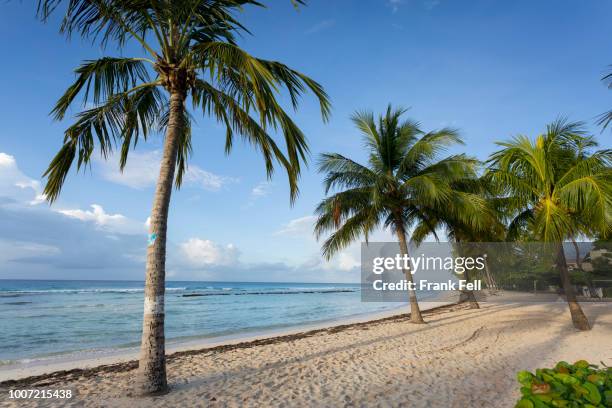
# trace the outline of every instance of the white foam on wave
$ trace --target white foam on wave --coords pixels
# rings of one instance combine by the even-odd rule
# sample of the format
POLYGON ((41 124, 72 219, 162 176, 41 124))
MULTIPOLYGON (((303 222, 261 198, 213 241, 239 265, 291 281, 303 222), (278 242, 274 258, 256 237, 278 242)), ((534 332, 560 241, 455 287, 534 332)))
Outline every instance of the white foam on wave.
MULTIPOLYGON (((92 293, 140 293, 144 292, 144 288, 90 288, 86 289, 57 289, 35 290, 9 290, 0 292, 0 297, 9 297, 17 295, 51 294, 69 294, 92 293)), ((179 288, 166 288, 166 292, 183 291, 187 289, 186 287, 181 287, 179 288)))

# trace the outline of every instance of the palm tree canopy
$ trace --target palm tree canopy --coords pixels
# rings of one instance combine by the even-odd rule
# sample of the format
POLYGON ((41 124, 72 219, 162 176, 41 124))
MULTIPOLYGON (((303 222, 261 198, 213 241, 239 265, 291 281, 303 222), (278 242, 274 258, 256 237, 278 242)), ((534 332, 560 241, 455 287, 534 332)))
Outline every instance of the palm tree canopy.
MULTIPOLYGON (((400 120, 406 109, 393 109, 390 105, 385 114, 376 119, 371 112, 356 112, 351 119, 361 132, 369 157, 367 167, 337 153, 326 153, 321 156, 319 170, 326 174, 324 182, 327 194, 332 190, 341 190, 322 201, 317 208, 318 219, 314 229, 318 238, 326 232, 333 232, 323 245, 323 254, 328 258, 362 235, 367 239, 372 230, 381 224, 394 230, 401 228, 403 233, 423 215, 421 210, 425 207, 442 208, 456 195, 452 188, 452 182, 473 177, 477 161, 460 154, 439 159, 440 154, 450 145, 462 143, 457 131, 449 128, 425 133, 417 122, 410 120, 400 120)), ((478 206, 479 202, 466 200, 465 205, 478 206)), ((477 220, 466 217, 466 224, 477 220)))
MULTIPOLYGON (((306 161, 308 150, 305 136, 276 99, 285 90, 295 110, 304 92, 311 91, 318 98, 323 119, 327 120, 330 110, 329 99, 321 85, 299 72, 279 62, 257 58, 237 47, 235 36, 249 31, 236 20, 236 15, 245 6, 264 6, 258 1, 246 0, 39 0, 38 11, 41 18, 46 20, 55 10, 64 12, 60 31, 69 37, 75 33, 105 46, 113 42, 121 51, 128 42, 135 42, 143 48, 143 55, 136 57, 107 57, 84 62, 76 70, 76 80, 58 101, 51 114, 60 121, 78 98, 86 109, 76 115, 76 121, 65 132, 64 144, 44 175, 49 178, 44 192, 50 201, 55 200, 75 159, 78 168, 89 163, 96 144, 105 158, 118 146, 120 150, 120 168, 125 166, 130 148, 153 131, 164 131, 168 121, 169 94, 176 94, 183 99, 190 97, 193 109, 213 117, 225 127, 225 149, 230 152, 235 133, 260 150, 264 158, 268 178, 272 175, 275 163, 285 168, 288 175, 292 201, 298 193, 297 181, 302 163, 306 161), (270 133, 283 133, 285 153, 270 133)), ((186 110, 177 160, 176 185, 180 185, 191 149, 191 117, 186 110)), ((292 0, 294 4, 303 4, 302 0, 292 0)))
POLYGON ((484 177, 453 181, 451 185, 453 192, 453 198, 443 207, 431 207, 425 206, 421 208, 420 215, 410 239, 418 246, 430 235, 439 241, 438 233, 443 230, 446 234, 447 239, 456 242, 494 242, 503 240, 505 236, 505 227, 503 223, 506 202, 498 197, 494 196, 491 187, 484 177), (475 219, 474 223, 465 221, 468 220, 475 219))
POLYGON ((498 194, 510 202, 514 217, 509 226, 509 234, 516 235, 528 229, 532 238, 548 242, 559 242, 579 234, 592 235, 598 234, 609 235, 612 227, 612 149, 606 149, 590 152, 597 144, 593 138, 586 135, 582 123, 571 123, 564 119, 559 119, 547 126, 546 132, 534 139, 523 136, 517 136, 508 141, 497 143, 503 148, 490 156, 486 176, 498 190, 498 194))

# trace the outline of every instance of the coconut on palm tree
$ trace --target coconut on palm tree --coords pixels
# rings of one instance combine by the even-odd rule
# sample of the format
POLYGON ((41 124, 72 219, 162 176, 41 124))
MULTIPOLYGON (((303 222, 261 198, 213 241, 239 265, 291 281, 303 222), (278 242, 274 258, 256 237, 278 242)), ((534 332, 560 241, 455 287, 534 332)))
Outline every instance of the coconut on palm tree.
POLYGON ((295 110, 303 93, 311 90, 319 100, 323 119, 328 117, 330 107, 327 95, 317 82, 279 62, 256 58, 236 45, 235 35, 247 31, 236 18, 245 5, 263 6, 255 0, 39 0, 39 13, 44 20, 55 10, 64 12, 60 31, 68 36, 76 34, 97 41, 103 46, 112 43, 121 50, 134 43, 141 47, 143 54, 134 57, 110 56, 84 62, 76 70, 76 79, 53 108, 52 115, 57 120, 64 119, 69 107, 79 98, 83 106, 92 106, 77 114, 74 123, 65 132, 63 145, 44 174, 48 178, 44 193, 51 202, 57 198, 70 168, 76 163, 77 168, 87 165, 97 148, 106 159, 115 147, 120 151, 119 164, 122 170, 126 164, 130 150, 138 141, 157 131, 164 134, 163 155, 152 208, 146 267, 143 329, 138 381, 142 393, 162 392, 167 388, 164 337, 164 311, 166 236, 169 204, 173 185, 180 186, 191 151, 191 114, 197 111, 218 121, 225 129, 225 151, 229 152, 237 135, 259 150, 263 156, 268 177, 272 175, 275 165, 283 166, 288 176, 292 202, 298 193, 297 181, 308 151, 305 136, 278 101, 280 91, 285 90, 295 110), (283 149, 270 133, 280 133, 285 145, 283 149), (193 106, 192 113, 187 108, 188 101, 193 106))
POLYGON ((581 330, 590 330, 590 325, 578 302, 571 282, 563 249, 563 241, 573 239, 577 233, 608 236, 612 228, 612 149, 607 149, 591 152, 590 149, 596 145, 595 141, 585 133, 581 123, 571 123, 561 119, 547 126, 546 132, 534 139, 520 135, 507 142, 498 142, 502 149, 492 154, 488 160, 489 168, 486 175, 499 190, 499 194, 509 200, 514 211, 514 218, 509 226, 510 237, 518 231, 527 231, 532 238, 554 246, 555 262, 565 293, 574 326, 581 330))
MULTIPOLYGON (((318 219, 315 226, 315 231, 318 238, 327 233, 332 233, 324 242, 322 248, 323 255, 328 259, 360 237, 367 239, 369 234, 381 225, 394 232, 397 237, 402 255, 408 255, 407 234, 410 228, 418 218, 424 205, 442 210, 449 204, 452 194, 452 182, 472 175, 476 162, 462 155, 455 155, 440 159, 440 153, 451 144, 462 143, 456 130, 447 128, 425 133, 417 122, 401 119, 404 109, 393 109, 390 105, 384 114, 376 120, 372 112, 359 112, 353 115, 352 120, 362 135, 368 155, 368 165, 363 165, 338 153, 326 153, 321 156, 319 169, 325 176, 326 194, 333 190, 339 190, 322 201, 317 208, 318 219)), ((423 323, 415 291, 410 289, 411 321, 415 323, 423 323)), ((412 275, 409 271, 404 271, 408 282, 413 282, 412 275)))

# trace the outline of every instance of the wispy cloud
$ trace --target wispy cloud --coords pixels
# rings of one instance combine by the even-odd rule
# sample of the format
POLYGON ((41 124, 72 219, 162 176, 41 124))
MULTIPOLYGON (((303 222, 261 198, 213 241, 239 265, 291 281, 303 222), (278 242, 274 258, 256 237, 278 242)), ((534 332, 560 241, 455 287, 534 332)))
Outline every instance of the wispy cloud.
POLYGON ((308 35, 318 33, 322 31, 326 30, 334 26, 335 24, 335 20, 331 19, 327 19, 329 20, 325 20, 321 21, 307 29, 304 33, 308 35))
POLYGON ((28 196, 29 200, 27 202, 31 205, 41 204, 45 201, 45 197, 42 193, 42 186, 40 181, 31 178, 27 176, 20 170, 14 157, 6 153, 0 152, 0 191, 6 192, 10 189, 14 190, 10 196, 15 199, 28 196), (35 195, 33 198, 30 197, 32 190, 35 195))
POLYGON ((268 195, 271 187, 272 183, 268 181, 264 181, 259 183, 251 190, 251 196, 254 197, 263 197, 268 195))
MULTIPOLYGON (((132 152, 125 168, 123 172, 120 171, 116 161, 111 158, 106 161, 100 159, 98 162, 102 177, 109 181, 137 189, 141 189, 155 185, 159 172, 161 157, 161 152, 158 150, 146 152, 132 152)), ((238 181, 237 179, 230 177, 218 175, 202 169, 195 165, 190 165, 184 177, 184 181, 185 185, 197 187, 210 191, 217 191, 226 185, 238 181)))
POLYGON ((234 244, 222 245, 207 239, 196 238, 192 238, 187 241, 180 244, 179 247, 185 261, 192 267, 203 267, 215 265, 232 265, 237 264, 240 252, 234 244))
POLYGON ((436 7, 440 4, 440 0, 425 0, 424 3, 424 5, 425 9, 430 10, 436 7))
POLYGON ((291 220, 274 233, 276 235, 299 236, 307 236, 309 237, 313 235, 314 224, 317 218, 315 215, 311 215, 293 219, 291 220))
POLYGON ((270 194, 270 190, 273 185, 273 183, 269 181, 262 181, 255 185, 251 190, 248 200, 245 205, 243 205, 242 209, 246 209, 252 207, 255 203, 258 200, 269 195, 270 194))
POLYGON ((396 13, 399 9, 402 4, 404 4, 404 0, 387 0, 387 6, 391 8, 393 13, 396 13))
POLYGON ((56 211, 66 216, 86 222, 91 222, 98 228, 113 233, 136 234, 144 234, 149 223, 149 219, 144 223, 129 218, 121 214, 108 214, 101 205, 95 204, 91 204, 91 210, 71 209, 60 209, 56 211))

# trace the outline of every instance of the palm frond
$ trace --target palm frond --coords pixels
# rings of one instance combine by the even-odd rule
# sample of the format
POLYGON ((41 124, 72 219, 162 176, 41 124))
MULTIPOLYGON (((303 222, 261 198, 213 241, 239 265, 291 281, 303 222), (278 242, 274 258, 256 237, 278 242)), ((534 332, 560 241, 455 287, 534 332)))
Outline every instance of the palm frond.
POLYGON ((367 234, 373 229, 380 226, 405 235, 412 224, 418 224, 413 239, 418 241, 428 234, 436 234, 435 229, 443 215, 449 214, 453 199, 456 203, 454 217, 463 221, 467 227, 483 226, 477 214, 487 214, 488 210, 479 196, 466 192, 462 194, 454 190, 461 180, 466 186, 471 184, 468 179, 476 176, 477 161, 464 155, 457 155, 439 159, 439 154, 445 146, 460 141, 456 132, 450 128, 424 134, 416 120, 400 120, 406 109, 389 107, 376 119, 371 111, 356 112, 351 118, 364 138, 369 158, 367 165, 362 165, 338 153, 327 153, 320 156, 319 171, 325 174, 324 182, 327 194, 332 189, 341 190, 320 202, 316 211, 318 218, 315 228, 317 239, 330 232, 321 249, 327 258, 361 236, 367 238, 367 234), (411 163, 409 171, 402 163, 411 163), (414 165, 415 157, 419 165, 414 165))
POLYGON ((50 114, 57 120, 63 119, 67 110, 79 93, 83 91, 83 105, 90 103, 97 105, 117 94, 124 94, 141 83, 147 83, 151 80, 142 59, 130 58, 103 57, 97 60, 85 61, 80 67, 75 70, 77 77, 75 81, 58 101, 50 114))
POLYGON ((449 146, 455 144, 464 144, 458 133, 456 129, 445 128, 438 131, 430 132, 424 135, 417 141, 413 144, 405 154, 400 164, 399 171, 401 175, 415 174, 425 167, 449 146))
POLYGON ((362 236, 366 238, 373 231, 380 221, 380 215, 376 208, 370 207, 362 210, 346 220, 339 228, 326 239, 322 246, 322 253, 325 258, 329 259, 335 254, 348 246, 348 245, 362 236))
POLYGON ((505 215, 514 212, 516 216, 509 226, 509 239, 528 232, 533 238, 549 242, 559 242, 573 236, 577 231, 603 233, 611 229, 611 218, 612 188, 610 168, 612 161, 612 150, 606 149, 589 153, 597 144, 593 137, 586 134, 582 123, 561 118, 547 126, 546 133, 532 140, 524 136, 516 137, 508 142, 497 143, 504 148, 492 154, 487 163, 491 165, 484 177, 496 188, 505 209, 505 215))
POLYGON ((319 172, 327 174, 324 181, 325 188, 327 193, 333 188, 349 188, 373 186, 376 182, 376 175, 370 169, 339 154, 331 153, 325 153, 320 155, 319 166, 319 172))
POLYGON ((298 156, 305 157, 306 145, 305 138, 297 126, 288 126, 284 124, 286 131, 285 135, 286 147, 289 153, 289 159, 283 153, 274 140, 258 122, 253 118, 249 114, 238 101, 231 96, 203 81, 197 80, 192 93, 194 105, 200 108, 207 115, 212 115, 226 127, 226 153, 231 149, 234 131, 251 144, 260 150, 264 158, 267 173, 270 178, 274 171, 274 161, 279 163, 285 168, 289 180, 291 201, 295 199, 299 191, 297 183, 299 176, 300 169, 298 156))
POLYGON ((122 143, 120 162, 121 169, 126 165, 130 144, 136 144, 141 133, 146 139, 149 130, 157 124, 166 105, 167 101, 155 84, 148 84, 120 94, 115 94, 107 100, 105 104, 86 110, 77 115, 77 121, 65 131, 64 145, 50 164, 43 176, 48 178, 44 192, 49 201, 53 202, 58 196, 64 181, 78 152, 77 170, 89 163, 97 141, 101 153, 106 159, 118 142, 122 143))

